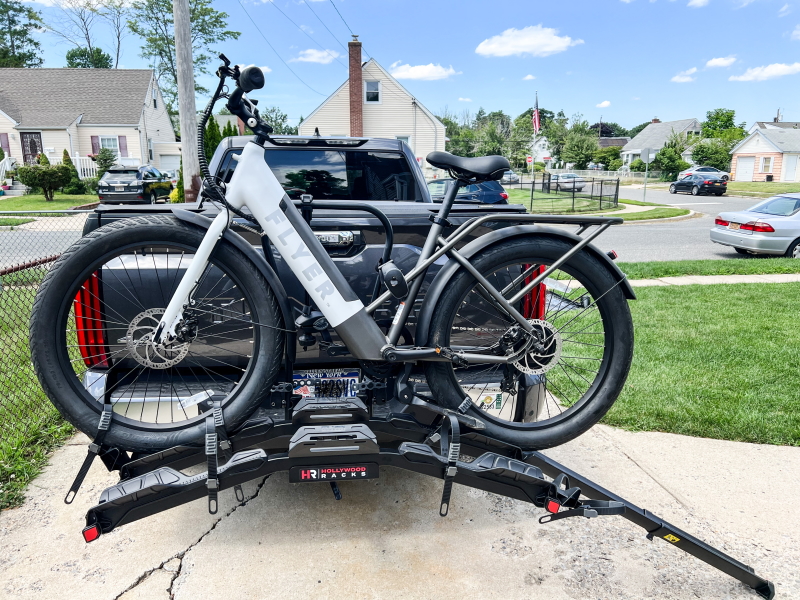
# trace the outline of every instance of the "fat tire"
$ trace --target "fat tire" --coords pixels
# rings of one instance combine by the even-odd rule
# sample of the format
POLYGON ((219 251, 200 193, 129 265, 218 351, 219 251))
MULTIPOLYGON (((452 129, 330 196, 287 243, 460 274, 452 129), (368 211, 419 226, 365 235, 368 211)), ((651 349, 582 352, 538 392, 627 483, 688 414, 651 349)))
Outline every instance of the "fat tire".
MULTIPOLYGON (((171 217, 152 215, 119 220, 99 228, 73 244, 56 262, 43 281, 35 297, 30 325, 30 346, 33 366, 42 388, 65 419, 92 438, 96 433, 102 404, 81 396, 75 385, 77 378, 74 372, 64 372, 58 342, 64 304, 87 265, 114 249, 131 243, 148 242, 183 243, 197 247, 206 231, 171 217)), ((252 309, 260 324, 273 323, 276 328, 263 327, 260 331, 258 351, 254 351, 248 379, 223 408, 226 427, 231 431, 239 427, 269 394, 281 361, 283 345, 282 320, 275 295, 255 265, 234 246, 223 240, 215 248, 214 260, 239 280, 250 296, 252 309)), ((146 423, 131 425, 113 419, 104 444, 135 452, 151 452, 179 445, 200 445, 206 429, 203 420, 195 422, 154 427, 146 423)))
MULTIPOLYGON (((617 399, 627 378, 633 355, 633 326, 629 307, 622 289, 608 267, 590 252, 584 249, 574 256, 562 267, 567 269, 586 285, 599 290, 610 290, 597 305, 608 312, 603 326, 611 330, 611 357, 594 394, 567 420, 547 426, 533 428, 528 424, 504 423, 484 419, 484 414, 472 404, 467 413, 484 420, 487 428, 480 433, 527 450, 538 450, 560 445, 584 433, 601 419, 617 399)), ((524 258, 535 263, 539 259, 551 263, 571 249, 573 244, 560 238, 545 235, 518 238, 494 245, 469 261, 484 275, 509 261, 524 258)), ((452 321, 464 296, 475 285, 475 279, 462 268, 451 279, 446 290, 440 297, 434 309, 430 327, 429 346, 446 345, 452 321)), ((425 373, 428 385, 439 404, 456 410, 464 402, 464 395, 456 379, 451 363, 437 362, 425 362, 425 373)))

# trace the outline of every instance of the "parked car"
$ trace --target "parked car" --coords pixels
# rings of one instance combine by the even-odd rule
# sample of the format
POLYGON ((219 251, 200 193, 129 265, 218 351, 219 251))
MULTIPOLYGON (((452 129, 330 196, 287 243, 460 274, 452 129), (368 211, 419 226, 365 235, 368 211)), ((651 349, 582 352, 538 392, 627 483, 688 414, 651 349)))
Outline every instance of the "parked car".
POLYGON ((733 247, 739 254, 758 254, 781 255, 800 259, 800 193, 791 193, 772 197, 744 211, 720 213, 716 218, 714 227, 710 231, 711 242, 733 247))
POLYGON ((502 183, 518 183, 520 178, 513 170, 505 171, 501 180, 502 183))
POLYGON ((166 178, 170 180, 173 189, 177 187, 178 182, 179 174, 177 170, 171 170, 167 171, 162 171, 162 173, 166 178))
MULTIPOLYGON (((461 189, 456 198, 456 202, 469 202, 485 204, 508 204, 508 194, 502 186, 496 181, 488 181, 477 184, 472 184, 461 189)), ((453 179, 437 179, 428 182, 427 186, 430 194, 434 202, 442 202, 448 185, 453 179)))
POLYGON ((586 185, 586 181, 579 176, 573 173, 564 173, 562 174, 555 174, 551 175, 550 186, 553 191, 582 191, 586 185))
POLYGON ((716 175, 726 181, 730 179, 730 173, 708 166, 694 166, 679 173, 678 178, 680 179, 686 175, 695 174, 699 174, 703 175, 707 174, 712 175, 716 175))
POLYGON ((135 167, 114 165, 102 177, 98 183, 98 196, 100 201, 105 204, 155 204, 159 199, 168 197, 173 188, 170 179, 150 165, 135 167))
POLYGON ((690 193, 695 196, 703 194, 713 194, 721 197, 726 191, 727 181, 716 175, 712 174, 688 174, 670 185, 669 191, 672 195, 681 192, 690 193))

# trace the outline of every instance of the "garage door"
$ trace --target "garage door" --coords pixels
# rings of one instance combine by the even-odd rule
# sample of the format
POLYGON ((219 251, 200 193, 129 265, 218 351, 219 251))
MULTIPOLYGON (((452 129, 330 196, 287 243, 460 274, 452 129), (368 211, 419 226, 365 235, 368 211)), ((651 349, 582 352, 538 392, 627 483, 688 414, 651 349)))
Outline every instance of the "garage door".
POLYGON ((180 162, 181 158, 180 155, 170 155, 160 154, 159 157, 160 163, 159 170, 163 171, 178 170, 180 167, 180 162))
POLYGON ((754 166, 755 162, 755 157, 739 157, 737 160, 737 168, 735 177, 736 181, 753 181, 754 166))

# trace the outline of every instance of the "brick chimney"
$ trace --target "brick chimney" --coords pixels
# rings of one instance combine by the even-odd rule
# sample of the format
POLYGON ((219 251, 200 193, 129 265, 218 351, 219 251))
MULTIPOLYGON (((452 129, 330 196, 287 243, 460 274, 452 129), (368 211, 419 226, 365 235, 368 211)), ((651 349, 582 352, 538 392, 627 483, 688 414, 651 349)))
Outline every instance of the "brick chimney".
POLYGON ((349 56, 349 95, 350 117, 350 136, 355 137, 359 137, 363 136, 363 102, 362 100, 363 88, 361 58, 361 50, 362 44, 358 40, 358 36, 353 35, 353 41, 348 42, 349 56))
POLYGON ((654 123, 661 123, 660 119, 659 119, 656 117, 654 117, 651 122, 654 123))

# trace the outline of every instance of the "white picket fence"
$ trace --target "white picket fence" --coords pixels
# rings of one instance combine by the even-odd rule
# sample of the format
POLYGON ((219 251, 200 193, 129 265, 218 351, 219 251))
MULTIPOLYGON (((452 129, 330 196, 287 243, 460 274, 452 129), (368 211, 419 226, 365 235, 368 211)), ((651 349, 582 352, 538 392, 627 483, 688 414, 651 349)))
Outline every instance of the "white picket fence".
MULTIPOLYGON (((88 157, 74 156, 71 159, 78 173, 80 179, 94 178, 98 175, 97 165, 95 161, 88 157)), ((124 166, 131 166, 136 167, 141 165, 140 159, 128 157, 117 157, 116 164, 124 166)), ((62 158, 55 158, 50 161, 53 164, 61 164, 62 158)))
MULTIPOLYGON (((573 173, 582 177, 607 178, 626 180, 637 180, 643 182, 645 178, 645 172, 634 172, 626 170, 614 171, 588 170, 554 169, 548 169, 548 172, 555 174, 566 173, 573 173)), ((661 171, 649 171, 647 175, 648 181, 660 179, 661 175, 661 171)))

